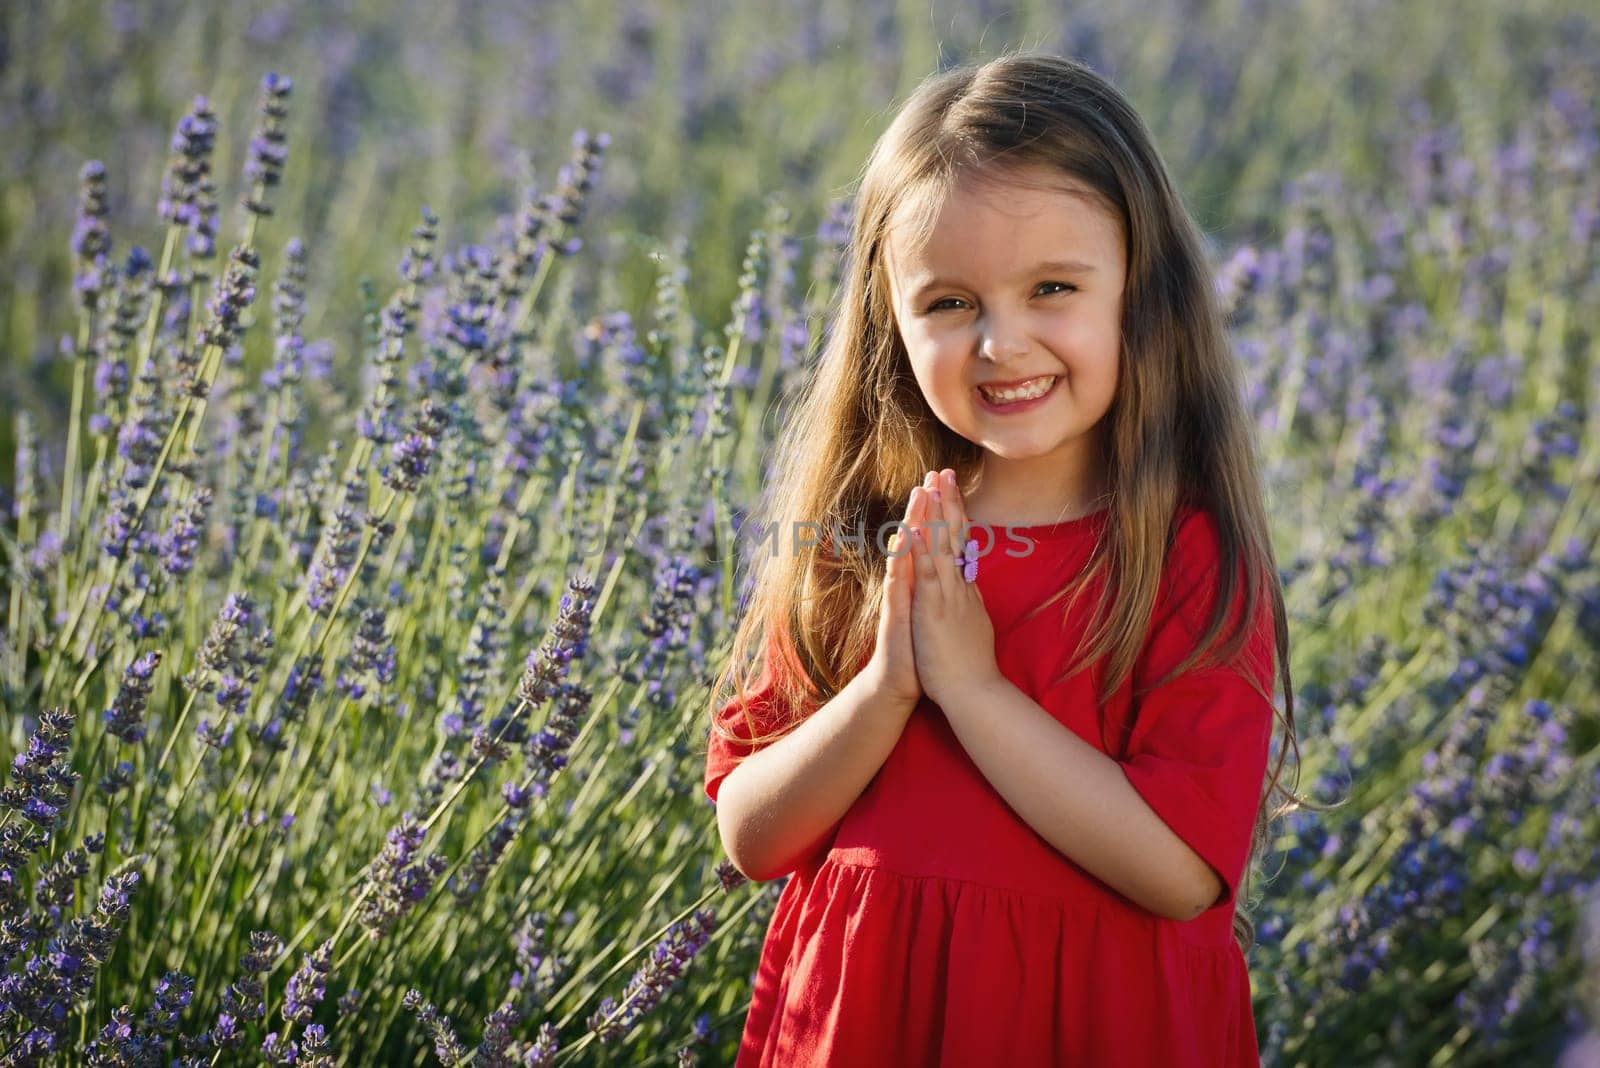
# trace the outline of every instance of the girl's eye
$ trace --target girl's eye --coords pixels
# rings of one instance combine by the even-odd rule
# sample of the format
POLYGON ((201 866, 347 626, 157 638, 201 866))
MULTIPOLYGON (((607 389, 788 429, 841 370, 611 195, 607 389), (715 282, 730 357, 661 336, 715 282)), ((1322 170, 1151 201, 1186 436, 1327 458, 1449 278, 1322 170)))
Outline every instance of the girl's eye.
MULTIPOLYGON (((929 312, 939 311, 945 305, 953 301, 962 304, 967 303, 959 298, 944 298, 928 308, 929 312)), ((1059 291, 1076 291, 1078 287, 1070 284, 1057 282, 1045 282, 1040 285, 1041 289, 1052 286, 1062 287, 1059 291)), ((1052 293, 1047 293, 1043 295, 1055 295, 1052 293)))

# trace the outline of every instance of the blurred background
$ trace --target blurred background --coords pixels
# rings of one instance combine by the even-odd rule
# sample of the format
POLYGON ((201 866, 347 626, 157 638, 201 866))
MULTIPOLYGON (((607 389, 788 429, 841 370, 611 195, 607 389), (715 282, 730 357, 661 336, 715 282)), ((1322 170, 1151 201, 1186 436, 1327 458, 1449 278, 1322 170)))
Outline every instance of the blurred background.
POLYGON ((1290 622, 1304 792, 1344 809, 1294 815, 1259 877, 1252 973, 1265 1064, 1600 1064, 1580 1041, 1600 997, 1583 927, 1600 870, 1600 598, 1596 333, 1600 325, 1600 16, 1581 0, 1442 4, 1365 0, 1129 0, 1125 3, 665 2, 19 3, 0 13, 0 498, 6 508, 5 757, 27 752, 44 708, 74 709, 72 814, 33 822, 49 844, 8 843, 6 965, 18 976, 95 903, 115 862, 148 858, 117 946, 82 992, 10 993, 0 1020, 0 1063, 54 1046, 73 1064, 124 1003, 151 1046, 205 1057, 295 1040, 357 1063, 451 1063, 453 1040, 483 1063, 731 1063, 777 881, 753 887, 728 874, 704 793, 705 701, 744 589, 728 542, 759 493, 780 402, 812 369, 845 245, 851 183, 898 103, 928 73, 1018 46, 1075 55, 1114 80, 1140 110, 1210 244, 1263 447, 1290 622), (562 760, 513 721, 522 671, 586 567, 595 619, 572 669, 595 692, 561 692, 541 733, 563 738, 562 760), (326 995, 300 1015, 256 1020, 224 986, 256 945, 271 997, 323 938, 334 941, 326 995), (382 396, 397 428, 420 427, 430 396, 452 412, 433 473, 388 512, 382 396), (240 207, 260 186, 263 79, 288 78, 282 170, 265 216, 240 207), (185 132, 214 187, 189 194, 202 221, 181 225, 162 212, 185 132), (211 623, 233 594, 254 596, 253 646, 205 661, 211 623), (350 895, 382 873, 403 923, 355 942, 350 895), (241 240, 256 252, 253 301, 219 334, 229 253, 241 240), (442 807, 428 844, 457 866, 435 882, 398 820, 442 807), (686 975, 636 972, 661 937, 688 939, 686 975), (210 417, 175 389, 212 340, 210 417), (183 121, 200 95, 216 121, 205 150, 183 121), (144 1013, 179 1009, 161 975, 188 976, 182 1025, 144 1013), (521 745, 522 759, 484 756, 482 725, 521 745), (77 873, 72 849, 97 828, 109 839, 77 873), (539 780, 538 805, 516 804, 517 769, 539 780), (180 271, 161 318, 150 276, 180 271), (662 533, 659 546, 619 548, 619 532, 662 533), (111 708, 147 726, 106 737, 111 708), (563 736, 562 700, 590 717, 563 736), (584 558, 578 533, 596 533, 608 551, 584 558), (715 912, 714 936, 695 942, 701 910, 715 912), (329 678, 308 698, 309 655, 329 678), (230 1047, 228 1006, 251 1038, 230 1047), (137 511, 150 537, 114 531, 137 511), (692 545, 665 533, 687 518, 692 545))

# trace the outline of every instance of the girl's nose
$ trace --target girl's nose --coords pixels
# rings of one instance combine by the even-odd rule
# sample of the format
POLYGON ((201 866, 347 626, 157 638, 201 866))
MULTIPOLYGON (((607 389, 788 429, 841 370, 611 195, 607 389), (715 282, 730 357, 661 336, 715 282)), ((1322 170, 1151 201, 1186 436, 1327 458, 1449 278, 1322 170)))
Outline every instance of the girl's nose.
POLYGON ((992 328, 985 332, 980 350, 981 356, 992 361, 1001 361, 1020 356, 1025 355, 1028 347, 1025 337, 1019 332, 1009 329, 992 328))

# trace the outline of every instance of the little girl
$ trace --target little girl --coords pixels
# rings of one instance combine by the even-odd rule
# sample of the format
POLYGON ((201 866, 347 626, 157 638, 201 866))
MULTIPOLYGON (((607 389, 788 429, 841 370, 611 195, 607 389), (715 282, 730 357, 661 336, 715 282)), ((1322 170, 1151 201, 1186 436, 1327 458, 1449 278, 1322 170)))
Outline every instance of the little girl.
POLYGON ((1109 82, 1070 59, 1018 53, 940 73, 918 87, 874 149, 861 179, 835 329, 783 436, 763 526, 777 538, 755 554, 755 589, 713 699, 705 781, 728 857, 752 880, 788 879, 767 932, 736 1066, 1238 1066, 1259 1064, 1245 952, 1254 930, 1238 905, 1266 836, 1283 756, 1263 791, 1281 671, 1286 743, 1295 740, 1286 624, 1251 432, 1200 239, 1140 118, 1109 82), (759 634, 761 675, 724 704, 721 689, 759 634))

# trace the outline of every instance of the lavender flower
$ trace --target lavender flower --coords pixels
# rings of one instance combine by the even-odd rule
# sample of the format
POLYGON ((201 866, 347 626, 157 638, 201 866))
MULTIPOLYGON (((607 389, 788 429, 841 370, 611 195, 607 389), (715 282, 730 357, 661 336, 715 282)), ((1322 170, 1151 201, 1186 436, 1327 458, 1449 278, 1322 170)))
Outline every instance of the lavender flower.
POLYGON ((467 1057, 467 1050, 456 1036, 454 1028, 449 1018, 440 1012, 432 1002, 426 1001, 420 991, 410 988, 403 997, 402 1004, 406 1010, 414 1013, 433 1039, 435 1052, 443 1064, 455 1065, 467 1057))
POLYGON ((448 858, 436 852, 423 859, 418 857, 425 831, 408 812, 402 814, 400 823, 388 833, 386 845, 373 863, 368 879, 368 893, 362 904, 358 919, 368 930, 369 938, 376 940, 389 933, 395 923, 425 898, 437 877, 448 865, 448 858))
POLYGON ((724 859, 717 866, 715 872, 719 883, 725 892, 730 892, 745 884, 749 880, 730 860, 724 859))
POLYGON ((634 975, 625 989, 620 1010, 615 999, 606 996, 586 1022, 603 1044, 626 1036, 643 1015, 655 1007, 670 989, 687 965, 710 939, 715 916, 708 910, 697 910, 689 919, 674 925, 655 947, 650 957, 634 975))
POLYGON ((518 929, 514 945, 517 968, 511 975, 509 987, 516 995, 524 1016, 529 1016, 540 1007, 554 990, 567 970, 568 961, 550 955, 547 916, 542 912, 535 912, 523 920, 518 929))
POLYGON ((270 216, 274 212, 264 195, 266 190, 279 184, 287 154, 284 124, 288 112, 286 102, 292 88, 292 80, 269 72, 262 81, 259 108, 263 120, 250 139, 244 175, 251 188, 243 200, 244 210, 258 217, 270 216))
POLYGON ((432 809, 442 796, 446 787, 460 779, 464 772, 461 756, 453 749, 441 748, 439 752, 426 766, 417 793, 417 808, 432 809))
POLYGON ((196 487, 186 502, 173 518, 172 524, 161 539, 162 565, 169 574, 180 577, 188 574, 193 568, 195 552, 204 533, 205 519, 213 497, 212 492, 206 487, 196 487))
POLYGON ((86 1063, 95 1068, 107 1068, 147 1064, 160 1064, 162 1044, 158 1038, 140 1033, 134 1028, 131 1006, 123 1005, 112 1010, 112 1018, 90 1042, 86 1052, 86 1063))
POLYGON ((339 591, 348 579, 359 549, 359 540, 365 514, 362 510, 350 504, 346 502, 336 507, 330 524, 323 533, 318 552, 305 579, 306 604, 315 613, 330 617, 339 591))
POLYGON ((94 914, 73 918, 62 933, 48 940, 40 953, 33 954, 22 970, 0 976, 0 1024, 9 1034, 20 1025, 30 1029, 30 1044, 36 1049, 51 1049, 64 1038, 71 1021, 69 1010, 92 991, 100 967, 106 962, 130 911, 130 895, 139 878, 137 871, 111 875, 102 890, 94 914))
POLYGON ((209 719, 202 717, 197 725, 196 734, 202 743, 209 748, 220 752, 230 744, 234 731, 234 726, 230 724, 214 725, 209 719))
POLYGON ((153 478, 155 464, 161 450, 170 418, 164 398, 163 371, 151 360, 147 360, 140 366, 136 381, 137 388, 130 401, 132 410, 117 432, 117 454, 121 464, 121 487, 129 490, 143 488, 153 478))
POLYGON ((413 240, 401 262, 400 273, 406 285, 396 292, 381 314, 379 343, 373 349, 373 386, 357 421, 357 431, 376 446, 397 441, 400 431, 393 421, 402 389, 401 365, 406 337, 413 331, 420 307, 415 288, 430 277, 434 271, 433 248, 437 238, 438 217, 424 206, 421 221, 412 231, 413 240))
POLYGON ((99 790, 108 797, 113 796, 123 790, 132 786, 134 781, 134 765, 131 761, 121 760, 102 778, 97 785, 99 790))
POLYGON ((381 608, 369 608, 362 612, 356 633, 352 639, 350 653, 346 663, 346 673, 341 673, 337 684, 339 689, 357 699, 366 691, 358 679, 365 677, 375 678, 380 685, 387 685, 395 679, 396 650, 385 629, 385 611, 381 608))
POLYGON ((523 746, 524 759, 531 770, 531 790, 535 797, 544 798, 556 774, 567 765, 567 752, 575 740, 593 697, 589 690, 574 684, 562 683, 557 693, 557 698, 542 728, 530 736, 523 746))
MULTIPOLYGON (((288 240, 284 247, 284 259, 280 274, 274 283, 272 304, 274 337, 281 342, 298 335, 305 313, 305 286, 307 279, 307 250, 302 240, 297 237, 288 240)), ((276 378, 264 381, 266 385, 275 386, 280 382, 276 378)))
POLYGON ((113 705, 102 714, 107 731, 128 745, 142 740, 145 734, 144 718, 152 676, 161 659, 160 651, 151 651, 141 656, 125 669, 123 681, 113 705))
POLYGON ((100 437, 108 435, 128 397, 131 382, 123 339, 133 333, 140 308, 132 299, 117 303, 117 325, 112 326, 104 354, 94 365, 94 403, 101 411, 90 413, 90 434, 100 437))
POLYGON ((362 992, 356 988, 351 988, 341 995, 336 1004, 338 1013, 341 1018, 347 1018, 353 1016, 359 1011, 363 997, 362 992))
POLYGON ((180 972, 168 971, 156 985, 153 1006, 146 1012, 143 1022, 145 1027, 159 1034, 167 1035, 174 1034, 177 1030, 181 1013, 189 1005, 193 995, 195 980, 180 972))
POLYGON ((170 146, 172 153, 162 183, 161 197, 157 210, 161 218, 190 230, 189 249, 196 257, 205 258, 212 254, 217 226, 215 214, 210 206, 209 193, 212 188, 210 160, 218 127, 216 117, 205 96, 195 96, 190 110, 179 122, 170 146))
MULTIPOLYGON (((98 834, 85 839, 83 847, 69 847, 62 856, 42 870, 34 887, 34 899, 37 906, 49 920, 48 930, 57 930, 76 902, 76 884, 89 873, 88 855, 102 853, 104 845, 104 834, 98 834)), ((38 933, 42 936, 46 929, 42 925, 38 933)))
POLYGON ((219 680, 215 698, 219 709, 234 716, 242 716, 247 708, 252 690, 247 680, 225 672, 219 680))
POLYGON ((593 608, 594 583, 586 575, 569 579, 568 590, 560 599, 558 615, 543 645, 527 657, 525 669, 519 685, 518 697, 532 708, 537 708, 555 692, 557 684, 566 677, 571 661, 583 655, 587 646, 589 618, 593 608))
POLYGON ((305 1029, 300 1044, 298 1065, 302 1068, 334 1068, 335 1061, 331 1054, 331 1046, 324 1026, 320 1024, 310 1024, 305 1029))
MULTIPOLYGON (((477 729, 483 711, 490 680, 496 673, 499 656, 504 644, 503 635, 507 625, 501 604, 503 578, 499 570, 491 570, 480 588, 475 618, 466 648, 458 661, 455 707, 444 712, 439 721, 447 739, 477 729)), ((509 736, 504 740, 515 743, 518 739, 509 736)))
POLYGON ((430 399, 424 401, 413 431, 394 445, 391 451, 392 462, 383 472, 384 482, 392 491, 412 493, 416 492, 427 473, 450 419, 448 410, 430 399))
POLYGON ((483 1038, 474 1052, 473 1065, 482 1065, 486 1068, 515 1068, 516 1062, 510 1053, 513 1030, 522 1018, 513 1001, 507 1001, 486 1017, 483 1038))
POLYGON ((210 691, 215 688, 215 679, 237 656, 237 636, 250 625, 255 609, 253 600, 246 594, 228 593, 218 616, 197 655, 195 668, 183 677, 184 685, 190 689, 210 691))
MULTIPOLYGON (((465 902, 477 894, 484 886, 489 875, 515 837, 525 817, 515 810, 512 814, 497 821, 483 841, 470 855, 456 875, 452 876, 447 886, 458 901, 465 902)), ((508 788, 514 784, 507 783, 508 788)))
POLYGON ((97 307, 101 294, 108 284, 108 259, 113 244, 105 220, 107 215, 105 167, 99 160, 85 162, 80 172, 79 216, 72 235, 71 248, 78 261, 78 272, 74 279, 73 292, 81 312, 90 313, 97 307))
POLYGON ((299 1051, 297 1042, 273 1030, 266 1035, 261 1046, 261 1054, 267 1063, 275 1065, 293 1065, 297 1062, 299 1051))
MULTIPOLYGON (((649 610, 640 630, 640 639, 645 645, 644 654, 637 666, 626 669, 624 676, 629 683, 644 683, 647 702, 660 710, 675 706, 677 694, 668 681, 673 656, 686 645, 693 630, 697 590, 705 575, 683 554, 674 553, 662 557, 657 563, 652 578, 649 610)), ((636 711, 622 721, 622 728, 630 730, 638 720, 636 711)))
POLYGON ((0 789, 0 806, 23 817, 43 831, 52 831, 65 824, 66 808, 79 777, 62 758, 67 754, 76 714, 68 710, 54 709, 43 712, 26 750, 13 757, 11 775, 15 784, 0 789))
MULTIPOLYGON (((259 257, 253 248, 239 244, 230 251, 229 263, 222 277, 214 287, 207 309, 210 316, 202 333, 202 344, 226 350, 240 335, 243 314, 254 300, 256 275, 259 268, 259 257)), ((192 378, 181 386, 191 396, 202 398, 209 393, 210 384, 192 378)))
POLYGON ((127 558, 136 523, 139 519, 139 507, 134 494, 121 486, 115 486, 111 492, 103 525, 101 547, 108 557, 119 561, 127 558))
POLYGON ((285 988, 285 1002, 282 1012, 286 1024, 292 1029, 295 1024, 309 1021, 317 1005, 325 997, 327 979, 332 961, 333 943, 331 939, 321 944, 313 953, 303 955, 303 964, 289 979, 285 988))
MULTIPOLYGON (((569 229, 577 226, 582 218, 589 193, 596 181, 605 150, 611 143, 611 137, 604 132, 591 136, 587 131, 577 130, 572 138, 573 158, 558 171, 557 188, 548 205, 551 215, 569 229)), ((556 253, 568 256, 575 254, 581 247, 581 240, 572 238, 555 247, 556 253)))
POLYGON ((238 1048, 244 1037, 238 1028, 238 1021, 263 1018, 266 1014, 263 976, 273 968, 274 960, 282 950, 282 941, 270 931, 251 931, 250 936, 251 948, 239 958, 239 965, 243 975, 225 988, 222 997, 223 1008, 208 1035, 212 1044, 217 1050, 238 1048))
POLYGON ((553 1024, 547 1022, 540 1025, 536 1040, 522 1051, 522 1068, 549 1068, 554 1064, 556 1055, 560 1048, 557 1030, 553 1024))

